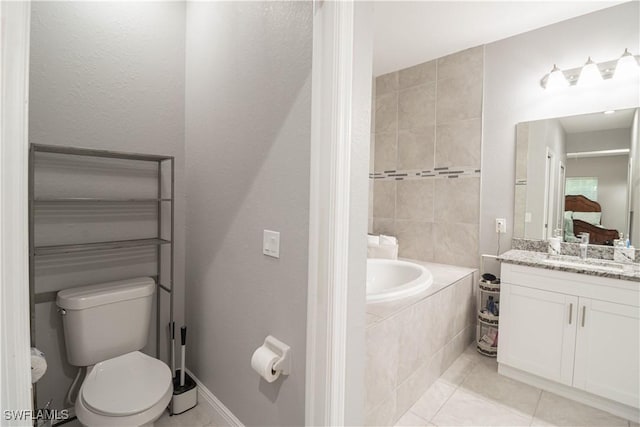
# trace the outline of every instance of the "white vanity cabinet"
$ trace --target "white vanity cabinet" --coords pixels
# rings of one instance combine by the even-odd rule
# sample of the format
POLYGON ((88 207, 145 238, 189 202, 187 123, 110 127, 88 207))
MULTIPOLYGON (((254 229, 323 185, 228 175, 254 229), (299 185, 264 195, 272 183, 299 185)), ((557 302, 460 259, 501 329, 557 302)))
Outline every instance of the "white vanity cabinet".
POLYGON ((500 373, 626 417, 636 417, 640 403, 640 283, 519 265, 502 263, 501 308, 498 358, 500 373), (596 397, 606 398, 600 401, 596 397))

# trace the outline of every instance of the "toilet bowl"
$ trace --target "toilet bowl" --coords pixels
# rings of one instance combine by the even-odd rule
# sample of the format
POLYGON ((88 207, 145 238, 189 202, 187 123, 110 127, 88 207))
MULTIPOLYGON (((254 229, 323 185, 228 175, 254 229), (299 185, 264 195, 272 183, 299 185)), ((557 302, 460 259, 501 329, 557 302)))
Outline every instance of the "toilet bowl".
POLYGON ((138 351, 134 351, 99 363, 89 368, 86 376, 79 391, 75 406, 76 415, 82 424, 88 426, 152 426, 154 421, 160 417, 168 405, 172 395, 172 382, 170 369, 161 361, 146 355, 138 351))

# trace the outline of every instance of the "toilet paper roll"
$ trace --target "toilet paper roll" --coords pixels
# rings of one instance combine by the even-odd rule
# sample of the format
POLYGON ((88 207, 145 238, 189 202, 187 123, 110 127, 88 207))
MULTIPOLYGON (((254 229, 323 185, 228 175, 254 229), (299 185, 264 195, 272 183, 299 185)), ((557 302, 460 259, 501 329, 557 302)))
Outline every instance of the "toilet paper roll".
POLYGON ((270 383, 276 380, 280 375, 280 370, 274 373, 273 368, 274 364, 279 360, 279 356, 268 348, 263 345, 254 352, 251 359, 251 365, 254 370, 268 382, 270 383))
POLYGON ((31 371, 32 383, 36 383, 45 373, 47 369, 47 364, 44 353, 36 348, 31 348, 31 371))

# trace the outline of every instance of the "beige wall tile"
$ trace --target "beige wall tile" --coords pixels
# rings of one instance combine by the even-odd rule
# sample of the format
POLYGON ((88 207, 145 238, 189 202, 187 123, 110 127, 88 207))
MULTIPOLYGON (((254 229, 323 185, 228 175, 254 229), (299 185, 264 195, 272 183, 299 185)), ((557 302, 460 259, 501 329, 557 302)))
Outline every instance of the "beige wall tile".
POLYGON ((436 167, 455 166, 469 166, 480 168, 481 162, 481 137, 482 133, 481 124, 481 118, 473 119, 438 125, 436 129, 435 160, 436 167))
POLYGON ((435 81, 437 76, 436 65, 437 61, 433 60, 425 63, 419 64, 415 66, 403 69, 398 72, 399 76, 399 89, 405 89, 409 87, 431 82, 435 81))
POLYGON ((438 353, 429 360, 424 363, 406 380, 397 387, 396 408, 396 419, 399 419, 427 390, 438 378, 440 374, 441 358, 442 353, 438 353))
POLYGON ((396 220, 395 224, 399 247, 399 257, 426 261, 433 259, 433 242, 432 223, 428 222, 400 220, 396 220))
POLYGON ((448 79, 465 80, 472 76, 483 76, 483 70, 484 50, 483 46, 479 46, 468 49, 437 59, 437 64, 438 80, 448 79))
POLYGON ((375 92, 372 92, 377 96, 386 94, 398 90, 399 71, 394 72, 379 76, 375 80, 375 92))
POLYGON ((434 165, 435 133, 435 127, 432 126, 410 130, 402 130, 398 132, 397 151, 397 165, 399 169, 432 169, 434 165))
POLYGON ((439 124, 449 123, 481 117, 482 109, 482 94, 483 82, 482 77, 471 76, 461 81, 454 79, 438 80, 437 113, 436 122, 439 124))
POLYGON ((386 132, 397 132, 397 126, 398 96, 397 92, 392 92, 384 95, 376 96, 375 109, 375 133, 386 132))
POLYGON ((398 92, 398 128, 403 130, 420 128, 433 125, 435 121, 436 95, 436 83, 429 83, 413 87, 398 92))
POLYGON ((472 305, 475 309, 475 303, 473 289, 473 277, 470 275, 457 282, 454 286, 453 308, 454 314, 454 334, 456 335, 464 330, 470 323, 469 315, 472 305))
POLYGON ((396 406, 396 393, 392 393, 392 395, 377 407, 365 413, 364 426, 378 427, 393 426, 395 422, 396 406))
POLYGON ((396 181, 388 181, 374 180, 374 187, 373 218, 395 218, 396 208, 395 210, 396 196, 396 181))
POLYGON ((377 172, 381 172, 387 170, 395 170, 397 167, 397 133, 395 132, 376 133, 375 140, 376 138, 374 157, 375 155, 375 165, 374 170, 377 172))
POLYGON ((434 179, 426 179, 424 180, 409 180, 397 181, 396 219, 407 219, 425 221, 432 221, 434 217, 434 179))
POLYGON ((395 220, 392 218, 377 218, 373 217, 373 234, 379 235, 382 234, 391 236, 395 236, 396 234, 395 220))
POLYGON ((376 140, 374 132, 372 130, 370 138, 369 163, 369 173, 371 173, 375 171, 375 154, 376 140))
POLYGON ((516 175, 515 179, 518 180, 522 179, 527 180, 528 151, 529 133, 529 122, 517 124, 516 129, 516 175))
POLYGON ((513 237, 523 238, 525 233, 525 221, 526 207, 527 185, 515 185, 514 210, 513 237))
POLYGON ((374 189, 374 182, 376 182, 372 179, 369 179, 368 186, 368 214, 369 218, 368 227, 368 232, 371 233, 373 232, 373 211, 374 189))
POLYGON ((473 177, 471 178, 459 178, 435 179, 435 196, 434 221, 440 223, 461 223, 478 224, 479 220, 480 186, 480 177, 473 177))
POLYGON ((434 256, 435 262, 470 267, 478 267, 479 263, 478 240, 478 224, 448 223, 434 223, 433 229, 434 239, 434 256))
POLYGON ((397 378, 399 384, 407 379, 420 365, 424 360, 420 359, 419 349, 421 345, 421 340, 424 336, 421 331, 428 329, 428 325, 422 324, 423 318, 420 308, 417 307, 421 304, 416 304, 407 308, 397 315, 399 324, 399 340, 398 371, 397 378))
POLYGON ((398 322, 392 317, 369 326, 366 331, 366 346, 367 352, 365 370, 365 412, 370 412, 393 394, 397 384, 398 358, 398 342, 399 337, 398 322))

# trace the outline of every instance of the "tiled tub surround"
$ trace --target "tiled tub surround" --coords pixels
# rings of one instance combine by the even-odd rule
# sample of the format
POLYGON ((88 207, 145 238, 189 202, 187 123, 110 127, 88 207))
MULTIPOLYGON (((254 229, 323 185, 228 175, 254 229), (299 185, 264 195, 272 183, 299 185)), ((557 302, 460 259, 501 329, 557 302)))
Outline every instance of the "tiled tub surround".
POLYGON ((374 167, 370 175, 373 195, 371 232, 375 234, 390 234, 398 237, 401 257, 448 264, 477 267, 479 263, 478 251, 482 97, 483 85, 483 47, 477 47, 378 77, 375 82, 375 107, 372 155, 374 167))
MULTIPOLYGON (((512 241, 512 249, 528 251, 543 252, 548 252, 548 242, 544 240, 538 240, 514 238, 512 241)), ((589 245, 588 250, 588 258, 610 260, 614 260, 614 249, 612 246, 594 245, 589 245)), ((570 243, 562 242, 560 254, 571 256, 580 256, 580 243, 570 243)), ((640 264, 640 249, 636 247, 635 256, 635 262, 640 264)))
POLYGON ((550 257, 547 253, 534 251, 518 250, 512 249, 499 256, 498 260, 507 263, 534 267, 538 267, 553 270, 570 272, 602 277, 640 282, 640 264, 637 263, 625 265, 622 270, 602 262, 602 260, 592 259, 583 260, 578 257, 561 255, 550 257))
POLYGON ((367 304, 367 342, 365 424, 372 426, 392 426, 410 408, 427 389, 451 364, 473 340, 475 333, 475 286, 478 276, 476 269, 408 260, 421 264, 431 271, 434 281, 431 287, 422 294, 396 301, 367 304))

